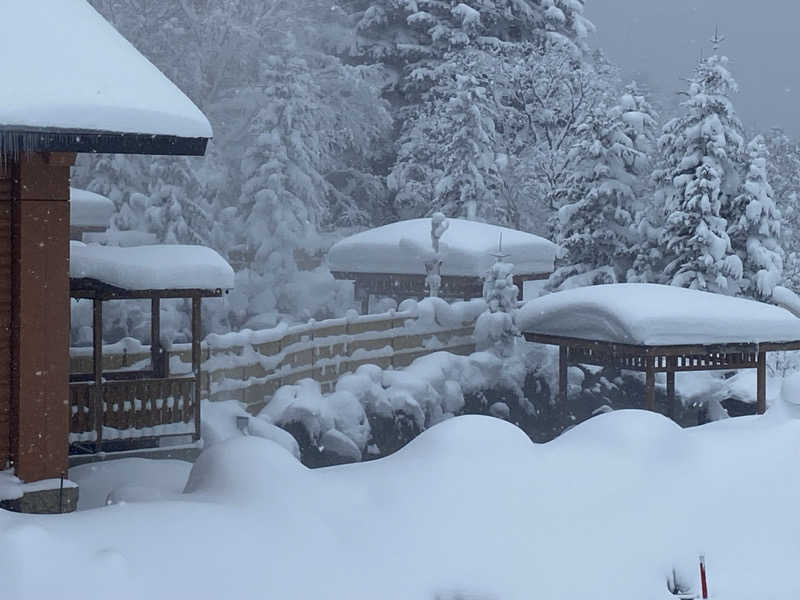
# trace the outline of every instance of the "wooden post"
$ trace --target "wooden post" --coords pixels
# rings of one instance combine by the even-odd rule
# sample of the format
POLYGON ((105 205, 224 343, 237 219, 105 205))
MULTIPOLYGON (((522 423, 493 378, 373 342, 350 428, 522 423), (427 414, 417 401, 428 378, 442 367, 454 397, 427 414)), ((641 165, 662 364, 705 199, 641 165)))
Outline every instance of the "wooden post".
POLYGON ((655 398, 655 372, 654 357, 648 356, 646 359, 646 397, 645 408, 649 411, 656 411, 655 398))
POLYGON ((560 405, 566 416, 567 403, 568 401, 568 348, 560 344, 559 349, 558 374, 559 372, 558 383, 558 390, 560 405))
POLYGON ((674 416, 675 394, 675 370, 677 366, 677 358, 673 356, 667 356, 667 370, 666 377, 668 406, 668 416, 673 419, 674 416))
POLYGON ((160 341, 160 297, 154 296, 151 300, 151 368, 156 378, 162 378, 166 377, 164 366, 165 357, 162 351, 160 341))
POLYGON ((192 298, 192 367, 195 380, 194 393, 195 440, 199 440, 202 434, 201 427, 201 331, 201 297, 195 294, 192 298))
POLYGON ((94 421, 96 436, 95 451, 100 453, 103 439, 104 401, 102 378, 103 364, 103 331, 102 300, 95 298, 93 301, 93 362, 94 384, 93 394, 94 400, 94 421))
POLYGON ((2 195, 11 198, 6 206, 10 211, 11 256, 10 273, 7 269, 5 283, 12 296, 10 319, 3 324, 10 327, 10 376, 6 380, 10 385, 10 419, 11 457, 17 476, 26 482, 60 477, 68 468, 68 443, 70 427, 69 391, 69 186, 70 167, 74 161, 74 154, 24 152, 11 160, 12 179, 2 195))
POLYGON ((760 351, 757 356, 757 414, 764 414, 766 411, 766 352, 760 351))

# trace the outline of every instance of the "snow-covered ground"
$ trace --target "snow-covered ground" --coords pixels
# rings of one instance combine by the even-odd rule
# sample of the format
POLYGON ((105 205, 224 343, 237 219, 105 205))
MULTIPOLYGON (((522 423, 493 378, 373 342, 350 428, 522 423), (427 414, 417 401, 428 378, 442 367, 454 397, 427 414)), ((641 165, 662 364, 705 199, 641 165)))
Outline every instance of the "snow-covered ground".
MULTIPOLYGON (((30 516, 0 512, 0 581, 7 598, 222 598, 456 600, 671 598, 665 582, 672 569, 697 588, 696 561, 700 552, 706 554, 712 597, 722 599, 797 598, 800 591, 795 569, 800 559, 800 521, 795 517, 800 500, 800 481, 794 476, 800 456, 800 422, 788 413, 794 408, 781 401, 763 417, 744 417, 684 431, 658 414, 622 410, 593 418, 547 444, 535 445, 511 424, 485 417, 458 417, 431 428, 395 455, 373 462, 309 471, 281 446, 257 437, 241 437, 210 446, 193 467, 184 494, 169 494, 184 478, 183 471, 151 476, 151 485, 167 487, 161 499, 137 493, 107 507, 60 516, 30 516)), ((793 398, 798 386, 790 380, 784 391, 793 398)))

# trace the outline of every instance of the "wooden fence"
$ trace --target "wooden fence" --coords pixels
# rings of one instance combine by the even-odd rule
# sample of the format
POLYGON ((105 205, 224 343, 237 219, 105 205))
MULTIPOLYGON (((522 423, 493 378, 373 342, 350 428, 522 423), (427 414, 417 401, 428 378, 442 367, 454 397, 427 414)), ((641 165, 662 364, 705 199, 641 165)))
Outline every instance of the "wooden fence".
MULTIPOLYGON (((260 405, 283 385, 295 383, 304 378, 312 378, 320 382, 324 391, 331 391, 341 374, 354 371, 363 364, 374 364, 384 368, 398 368, 407 366, 417 358, 436 351, 445 351, 465 355, 474 352, 474 321, 465 321, 454 327, 442 327, 429 323, 422 323, 415 313, 407 312, 391 312, 379 315, 368 315, 347 319, 335 319, 267 330, 235 332, 223 335, 210 335, 202 342, 202 367, 201 392, 203 397, 213 400, 235 399, 251 405, 260 405)), ((140 369, 150 361, 150 347, 128 340, 104 347, 104 370, 140 369)), ((191 345, 177 343, 169 352, 170 374, 181 375, 191 372, 191 345)), ((71 368, 73 372, 92 372, 91 348, 72 348, 71 353, 71 368)))

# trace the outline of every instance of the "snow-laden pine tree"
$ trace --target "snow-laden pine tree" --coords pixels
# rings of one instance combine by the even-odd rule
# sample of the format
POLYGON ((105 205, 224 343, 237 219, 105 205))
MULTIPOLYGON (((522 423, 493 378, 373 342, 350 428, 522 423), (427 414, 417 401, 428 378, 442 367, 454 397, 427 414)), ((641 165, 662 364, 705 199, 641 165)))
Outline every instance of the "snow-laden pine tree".
POLYGON ((727 58, 715 54, 701 61, 689 82, 688 99, 682 104, 683 114, 667 123, 659 142, 662 164, 655 174, 657 185, 656 202, 663 203, 666 217, 661 238, 665 262, 664 273, 666 282, 677 286, 736 294, 742 273, 742 262, 732 249, 727 230, 732 200, 738 192, 740 182, 741 154, 743 150, 742 126, 735 112, 730 97, 738 88, 727 67, 727 58))
POLYGON ((758 299, 769 299, 775 286, 782 282, 783 252, 780 242, 781 234, 781 214, 776 205, 772 188, 768 180, 767 164, 769 155, 763 137, 757 136, 748 144, 747 151, 749 164, 741 192, 733 201, 730 210, 731 215, 740 215, 738 220, 732 220, 728 230, 732 245, 743 262, 744 269, 740 292, 758 299))
POLYGON ((638 282, 654 281, 658 278, 654 272, 660 270, 662 254, 659 242, 664 220, 663 205, 659 205, 654 202, 654 186, 652 172, 656 157, 658 130, 658 115, 646 96, 635 81, 625 86, 619 107, 622 112, 623 130, 626 136, 632 140, 635 151, 626 162, 626 170, 635 176, 633 184, 635 199, 632 210, 634 225, 634 242, 631 251, 633 262, 625 277, 627 281, 638 282))
POLYGON ((774 193, 774 198, 782 216, 781 225, 782 246, 787 250, 784 259, 784 276, 787 286, 795 290, 800 290, 800 220, 800 145, 780 129, 773 129, 763 135, 770 155, 767 164, 767 176, 774 193))
POLYGON ((343 0, 339 3, 351 16, 355 24, 356 39, 350 52, 367 60, 384 63, 401 77, 408 75, 408 82, 418 82, 425 77, 420 73, 413 74, 413 64, 423 68, 432 60, 436 61, 450 51, 463 47, 480 38, 511 42, 533 41, 543 45, 550 41, 567 41, 581 48, 585 47, 587 35, 595 28, 583 14, 583 0, 495 0, 491 2, 480 0, 343 0))
POLYGON ((560 205, 556 217, 556 240, 564 253, 560 261, 561 265, 550 278, 549 286, 556 289, 623 281, 633 259, 631 252, 634 245, 633 215, 637 177, 633 170, 639 152, 635 147, 635 142, 626 134, 625 109, 619 105, 607 110, 602 107, 580 128, 580 138, 572 150, 579 156, 579 161, 560 192, 560 205))
POLYGON ((505 261, 506 255, 502 253, 501 245, 495 262, 484 277, 483 293, 488 309, 480 315, 476 321, 475 328, 476 351, 491 351, 500 356, 506 357, 513 355, 515 340, 520 334, 514 322, 514 316, 519 289, 513 282, 513 271, 514 265, 505 261))

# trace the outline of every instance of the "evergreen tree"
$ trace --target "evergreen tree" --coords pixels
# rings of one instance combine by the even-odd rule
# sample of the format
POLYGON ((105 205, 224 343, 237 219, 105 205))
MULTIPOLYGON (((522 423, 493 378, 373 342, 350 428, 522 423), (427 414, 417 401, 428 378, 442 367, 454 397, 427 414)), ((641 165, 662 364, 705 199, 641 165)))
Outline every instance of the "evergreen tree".
POLYGON ((563 250, 562 265, 551 277, 549 285, 554 288, 623 281, 632 261, 631 250, 633 246, 632 214, 635 201, 636 174, 632 172, 638 153, 634 142, 625 132, 624 109, 619 105, 608 111, 601 109, 581 128, 581 138, 573 149, 581 158, 576 169, 567 180, 561 196, 562 202, 557 214, 557 241, 563 250))
POLYGON ((729 232, 732 244, 743 262, 744 268, 741 293, 760 299, 769 299, 775 286, 782 282, 783 252, 780 245, 781 225, 781 215, 776 205, 773 192, 768 180, 767 166, 768 152, 764 140, 761 136, 757 136, 748 145, 749 166, 740 196, 735 197, 730 214, 740 214, 739 219, 730 223, 729 232))
POLYGON ((475 333, 476 351, 491 351, 500 356, 512 356, 515 340, 519 336, 519 332, 514 322, 514 316, 519 291, 513 280, 513 264, 506 262, 508 255, 503 254, 501 246, 496 256, 496 260, 484 277, 483 293, 488 309, 477 318, 475 326, 475 333))
POLYGON ((727 67, 727 58, 714 55, 700 62, 689 83, 688 98, 683 104, 684 114, 666 123, 659 145, 664 164, 655 172, 656 181, 661 184, 656 200, 664 203, 666 218, 661 238, 666 264, 664 271, 667 281, 674 285, 736 294, 742 271, 741 260, 733 251, 727 232, 727 218, 731 213, 732 197, 738 193, 740 158, 743 146, 742 127, 729 96, 738 89, 727 67))
POLYGON ((782 246, 788 250, 784 258, 784 275, 787 285, 796 290, 800 289, 800 254, 792 249, 800 248, 800 200, 797 196, 800 192, 800 145, 780 129, 773 129, 764 136, 769 156, 767 163, 767 176, 774 193, 774 198, 782 216, 781 227, 782 246))

